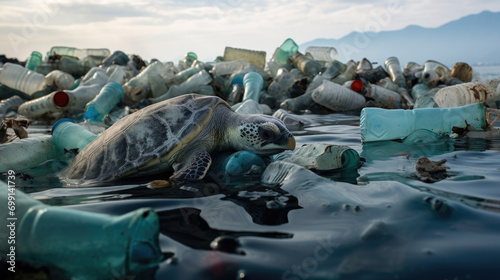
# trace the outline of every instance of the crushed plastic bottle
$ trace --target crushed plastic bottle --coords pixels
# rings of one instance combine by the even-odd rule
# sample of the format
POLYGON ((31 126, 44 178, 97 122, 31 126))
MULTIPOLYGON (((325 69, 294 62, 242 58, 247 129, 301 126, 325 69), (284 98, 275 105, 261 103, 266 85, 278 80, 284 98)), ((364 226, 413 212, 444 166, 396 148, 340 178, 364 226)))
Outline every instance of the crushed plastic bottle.
POLYGON ((39 73, 34 72, 27 69, 20 65, 11 63, 5 63, 1 69, 0 74, 0 84, 3 84, 13 89, 18 90, 30 96, 31 96, 36 92, 45 90, 47 86, 47 82, 45 76, 39 73))

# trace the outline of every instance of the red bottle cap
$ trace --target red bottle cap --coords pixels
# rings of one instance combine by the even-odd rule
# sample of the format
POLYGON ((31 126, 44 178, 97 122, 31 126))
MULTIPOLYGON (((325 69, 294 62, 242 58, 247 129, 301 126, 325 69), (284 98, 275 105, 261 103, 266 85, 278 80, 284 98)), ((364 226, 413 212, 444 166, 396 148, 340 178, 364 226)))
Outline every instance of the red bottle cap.
POLYGON ((351 87, 350 85, 351 89, 352 90, 359 93, 360 92, 363 90, 363 83, 359 80, 354 80, 353 82, 352 80, 351 87))
POLYGON ((65 107, 69 102, 69 97, 66 92, 62 91, 59 91, 55 93, 53 97, 53 101, 55 104, 56 105, 60 107, 65 107))

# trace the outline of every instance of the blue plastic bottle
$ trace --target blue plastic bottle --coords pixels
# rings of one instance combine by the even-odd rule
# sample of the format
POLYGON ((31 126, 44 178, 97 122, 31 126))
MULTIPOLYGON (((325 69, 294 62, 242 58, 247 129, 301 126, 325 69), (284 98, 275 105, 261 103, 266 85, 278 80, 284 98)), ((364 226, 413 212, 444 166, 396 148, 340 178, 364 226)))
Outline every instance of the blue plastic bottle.
POLYGON ((122 100, 123 96, 123 87, 119 84, 114 82, 110 82, 103 87, 98 95, 91 101, 86 105, 86 110, 84 114, 84 118, 88 120, 101 121, 104 117, 107 114, 122 100))
POLYGON ((483 103, 476 103, 460 107, 448 108, 425 108, 410 110, 405 110, 399 109, 393 110, 389 110, 377 108, 365 108, 361 111, 360 122, 361 138, 363 142, 367 142, 399 139, 403 139, 416 130, 422 129, 426 129, 439 135, 451 135, 453 126, 464 128, 468 124, 479 130, 484 129, 486 122, 485 110, 483 103))
POLYGON ((79 152, 92 141, 98 136, 91 132, 82 126, 77 124, 72 120, 68 118, 64 118, 59 120, 53 125, 51 133, 52 134, 53 142, 62 150, 79 152))
POLYGON ((259 73, 255 72, 248 72, 244 77, 243 82, 245 90, 245 91, 242 102, 244 102, 250 99, 255 100, 253 101, 259 102, 260 93, 261 93, 263 86, 264 82, 262 77, 259 73))

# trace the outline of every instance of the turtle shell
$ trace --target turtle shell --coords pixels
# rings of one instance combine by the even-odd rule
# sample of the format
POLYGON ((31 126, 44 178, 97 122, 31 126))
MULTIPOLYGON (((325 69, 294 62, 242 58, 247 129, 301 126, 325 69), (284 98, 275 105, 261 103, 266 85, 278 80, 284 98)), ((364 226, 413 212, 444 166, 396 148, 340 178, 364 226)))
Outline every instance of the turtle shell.
POLYGON ((218 97, 193 94, 187 94, 148 106, 123 118, 110 127, 81 151, 74 159, 68 167, 66 177, 72 179, 89 179, 106 180, 130 175, 142 171, 160 170, 169 169, 175 161, 174 156, 187 144, 197 137, 208 122, 216 106, 222 104, 231 110, 228 104, 218 97))

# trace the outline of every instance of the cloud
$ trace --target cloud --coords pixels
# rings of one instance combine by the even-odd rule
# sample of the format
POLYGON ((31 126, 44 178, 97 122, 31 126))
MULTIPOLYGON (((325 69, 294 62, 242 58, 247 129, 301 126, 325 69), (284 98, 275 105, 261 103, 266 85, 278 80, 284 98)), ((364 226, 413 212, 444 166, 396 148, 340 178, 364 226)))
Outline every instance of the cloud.
POLYGON ((132 1, 114 0, 47 0, 43 1, 31 0, 4 1, 4 11, 0 23, 0 32, 7 35, 7 40, 0 40, 0 49, 8 55, 25 59, 33 49, 44 52, 49 50, 51 46, 62 45, 81 47, 106 47, 112 51, 117 50, 138 54, 147 59, 153 58, 176 61, 189 51, 195 51, 202 60, 210 60, 223 53, 225 46, 245 48, 266 51, 268 56, 286 39, 291 37, 299 44, 317 38, 339 38, 353 31, 365 31, 375 23, 384 22, 378 26, 382 30, 391 30, 400 29, 410 24, 429 26, 437 26, 470 13, 479 12, 485 9, 500 10, 500 5, 492 0, 474 1, 443 1, 437 2, 428 0, 395 2, 390 0, 358 1, 354 4, 346 0, 325 1, 315 2, 295 0, 278 0, 274 1, 212 0, 179 1, 145 0, 132 1), (399 13, 390 13, 390 18, 384 21, 383 14, 395 3, 399 3, 399 13))

